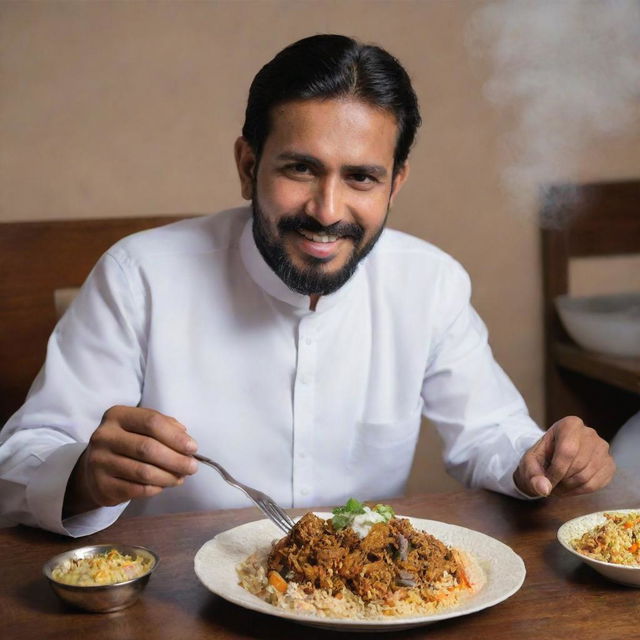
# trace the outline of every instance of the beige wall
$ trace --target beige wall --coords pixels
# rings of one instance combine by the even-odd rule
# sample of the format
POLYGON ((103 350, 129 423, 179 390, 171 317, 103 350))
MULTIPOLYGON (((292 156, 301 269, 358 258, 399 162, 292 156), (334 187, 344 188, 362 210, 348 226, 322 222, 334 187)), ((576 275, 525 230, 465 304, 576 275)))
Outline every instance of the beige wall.
MULTIPOLYGON (((232 160, 232 144, 239 131, 249 82, 261 64, 292 40, 318 32, 339 32, 383 45, 404 63, 414 80, 425 118, 412 159, 412 176, 391 214, 391 225, 432 241, 457 257, 469 271, 474 283, 474 303, 489 326, 495 353, 525 397, 536 420, 542 416, 542 342, 538 232, 534 222, 538 177, 520 184, 516 201, 499 180, 504 166, 504 137, 518 120, 518 106, 497 108, 484 97, 491 74, 490 55, 469 56, 469 23, 488 2, 468 0, 331 0, 141 1, 0 2, 0 220, 143 215, 183 212, 208 212, 239 203, 239 192, 232 160)), ((616 179, 640 176, 640 128, 636 117, 620 133, 583 140, 581 152, 547 175, 546 179, 616 179)), ((445 489, 456 484, 443 474, 437 453, 437 436, 427 427, 420 445, 410 489, 445 489)), ((638 263, 618 260, 607 279, 618 285, 635 279, 635 288, 640 288, 638 263)), ((594 279, 592 266, 581 270, 583 283, 594 279)))

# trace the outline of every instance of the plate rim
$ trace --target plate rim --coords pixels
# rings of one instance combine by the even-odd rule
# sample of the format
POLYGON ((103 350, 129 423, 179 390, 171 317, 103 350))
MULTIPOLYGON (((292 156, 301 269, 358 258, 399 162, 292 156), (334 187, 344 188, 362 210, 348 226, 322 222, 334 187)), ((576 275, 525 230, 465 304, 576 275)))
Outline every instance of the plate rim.
MULTIPOLYGON (((510 555, 518 567, 519 573, 513 585, 492 599, 477 606, 473 606, 473 597, 460 607, 453 608, 445 612, 422 616, 401 617, 389 619, 350 619, 318 616, 281 609, 274 606, 247 591, 246 595, 253 596, 247 601, 238 599, 231 593, 226 593, 213 589, 198 572, 198 559, 207 547, 213 546, 221 535, 227 535, 243 527, 251 528, 270 521, 266 519, 260 519, 241 524, 218 533, 199 548, 194 557, 194 571, 203 586, 216 595, 238 606, 264 614, 286 619, 306 625, 329 628, 341 628, 347 630, 398 630, 417 626, 421 626, 478 612, 501 603, 519 591, 526 577, 526 566, 522 557, 508 545, 496 538, 474 529, 441 521, 397 514, 396 517, 408 519, 413 525, 425 531, 430 524, 435 524, 436 528, 443 526, 459 534, 470 534, 474 537, 487 538, 493 544, 499 544, 504 552, 510 555)), ((331 512, 313 511, 316 516, 327 518, 332 516, 331 512)), ((451 544, 445 540, 445 544, 451 544)))

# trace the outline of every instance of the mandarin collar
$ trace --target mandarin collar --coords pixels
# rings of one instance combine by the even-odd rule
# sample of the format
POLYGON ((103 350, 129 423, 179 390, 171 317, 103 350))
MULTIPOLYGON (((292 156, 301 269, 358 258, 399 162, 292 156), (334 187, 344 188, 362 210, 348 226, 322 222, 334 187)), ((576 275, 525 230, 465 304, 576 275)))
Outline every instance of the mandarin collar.
MULTIPOLYGON (((248 272, 255 283, 269 295, 296 308, 313 313, 309 309, 310 297, 289 289, 265 261, 255 243, 252 228, 253 218, 250 214, 242 232, 239 245, 241 257, 248 272)), ((351 290, 363 276, 359 264, 353 275, 342 287, 332 294, 321 296, 316 307, 315 313, 321 313, 333 307, 348 295, 351 290)))

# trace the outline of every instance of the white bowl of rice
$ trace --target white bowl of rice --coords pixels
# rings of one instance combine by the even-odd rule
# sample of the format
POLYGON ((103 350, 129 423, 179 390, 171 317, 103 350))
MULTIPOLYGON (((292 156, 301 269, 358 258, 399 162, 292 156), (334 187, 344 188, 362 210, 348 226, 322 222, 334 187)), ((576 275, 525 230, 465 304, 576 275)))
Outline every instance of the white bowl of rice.
POLYGON ((575 518, 567 522, 558 529, 557 538, 564 548, 608 579, 627 586, 640 587, 640 509, 617 509, 597 512, 575 518))

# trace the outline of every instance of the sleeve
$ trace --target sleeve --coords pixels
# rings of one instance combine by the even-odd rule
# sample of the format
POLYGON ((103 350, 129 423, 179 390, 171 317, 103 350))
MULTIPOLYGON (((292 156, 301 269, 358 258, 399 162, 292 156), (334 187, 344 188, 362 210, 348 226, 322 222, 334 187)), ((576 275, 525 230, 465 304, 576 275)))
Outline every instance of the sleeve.
POLYGON ((107 252, 99 261, 49 339, 45 363, 35 380, 24 404, 0 432, 0 509, 5 520, 39 527, 74 537, 93 533, 113 523, 128 504, 98 509, 62 521, 62 504, 69 476, 106 409, 117 404, 137 406, 140 401, 144 368, 145 340, 143 331, 145 302, 142 287, 133 285, 120 260, 107 252))
POLYGON ((522 456, 544 433, 530 418, 523 399, 507 376, 494 359, 488 343, 487 329, 470 303, 471 288, 468 276, 458 263, 454 262, 440 273, 438 304, 439 311, 434 343, 423 383, 424 416, 433 422, 443 441, 445 465, 451 474, 467 486, 485 488, 521 498, 529 498, 515 486, 512 476, 522 456))

